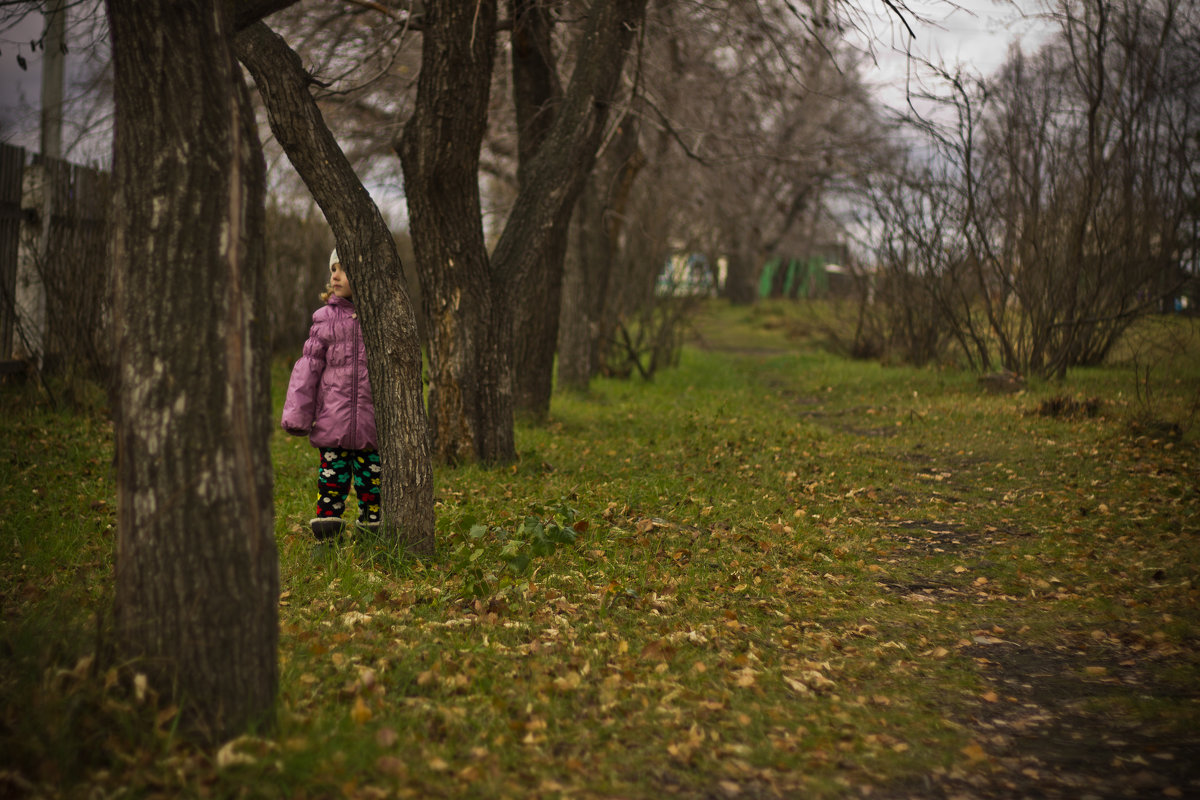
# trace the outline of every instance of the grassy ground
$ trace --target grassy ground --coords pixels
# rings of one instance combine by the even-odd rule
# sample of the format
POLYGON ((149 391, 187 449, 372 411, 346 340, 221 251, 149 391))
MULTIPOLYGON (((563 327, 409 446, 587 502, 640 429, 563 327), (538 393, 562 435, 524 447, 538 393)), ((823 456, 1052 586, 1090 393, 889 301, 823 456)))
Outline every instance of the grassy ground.
MULTIPOLYGON (((1200 387, 1200 348, 1190 327, 1138 331, 1116 365, 1012 394, 990 394, 971 375, 843 361, 809 345, 806 306, 707 309, 680 366, 647 383, 598 381, 588 396, 557 395, 548 425, 518 428, 519 464, 437 472, 439 549, 430 563, 413 563, 370 542, 353 542, 315 563, 307 530, 317 456, 304 440, 275 436, 276 522, 282 581, 279 722, 271 736, 243 738, 214 753, 195 752, 172 736, 173 710, 120 680, 115 666, 90 661, 104 635, 115 521, 108 424, 104 412, 54 413, 29 389, 5 388, 0 517, 1 658, 0 795, 275 797, 664 797, 1193 796, 1200 792, 1197 573, 1200 568, 1200 475, 1194 407, 1200 387)), ((278 365, 279 394, 289 365, 278 365)))

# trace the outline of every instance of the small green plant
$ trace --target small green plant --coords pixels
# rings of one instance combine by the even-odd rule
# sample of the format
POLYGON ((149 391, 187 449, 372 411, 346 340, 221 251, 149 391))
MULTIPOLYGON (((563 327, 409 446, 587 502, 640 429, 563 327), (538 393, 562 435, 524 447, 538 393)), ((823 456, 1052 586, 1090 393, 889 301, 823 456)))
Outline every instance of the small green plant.
POLYGON ((479 523, 472 518, 464 521, 468 527, 467 533, 452 551, 452 560, 463 577, 465 592, 472 597, 483 597, 500 591, 516 583, 528 574, 534 561, 552 556, 559 547, 575 543, 579 535, 587 529, 587 522, 578 518, 578 512, 563 502, 551 508, 537 508, 546 516, 528 515, 510 535, 502 528, 479 523))

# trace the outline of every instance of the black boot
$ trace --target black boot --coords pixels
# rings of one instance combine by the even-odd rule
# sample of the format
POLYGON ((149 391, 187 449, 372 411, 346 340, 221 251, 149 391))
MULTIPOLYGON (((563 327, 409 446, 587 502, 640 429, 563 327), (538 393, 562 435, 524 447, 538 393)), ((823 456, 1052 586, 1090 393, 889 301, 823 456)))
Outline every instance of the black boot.
POLYGON ((319 541, 327 541, 337 539, 342 533, 345 527, 345 523, 341 518, 335 517, 318 517, 310 520, 310 527, 315 538, 319 541))

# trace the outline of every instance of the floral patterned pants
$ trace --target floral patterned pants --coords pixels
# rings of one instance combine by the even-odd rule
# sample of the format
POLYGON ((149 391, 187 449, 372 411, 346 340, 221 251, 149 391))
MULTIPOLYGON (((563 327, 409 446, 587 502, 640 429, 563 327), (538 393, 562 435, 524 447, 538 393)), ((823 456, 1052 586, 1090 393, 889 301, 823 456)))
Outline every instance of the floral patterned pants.
POLYGON ((380 487, 381 465, 379 453, 373 450, 357 450, 322 448, 318 480, 317 516, 341 518, 345 510, 346 498, 353 482, 359 506, 359 522, 378 523, 380 519, 380 487))

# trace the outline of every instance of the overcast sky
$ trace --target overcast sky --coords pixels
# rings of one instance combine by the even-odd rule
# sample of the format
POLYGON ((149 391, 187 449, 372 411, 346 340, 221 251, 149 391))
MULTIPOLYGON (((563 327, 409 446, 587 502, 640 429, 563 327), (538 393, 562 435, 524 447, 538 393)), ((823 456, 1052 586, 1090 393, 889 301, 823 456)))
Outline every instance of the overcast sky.
POLYGON ((863 26, 872 37, 878 67, 865 73, 883 100, 891 105, 903 104, 906 76, 912 69, 905 53, 950 67, 961 64, 982 75, 993 73, 1004 61, 1012 42, 1019 41, 1027 53, 1037 48, 1047 37, 1047 23, 1036 16, 1043 4, 1037 0, 907 0, 906 6, 916 15, 904 17, 912 28, 913 35, 888 12, 881 0, 865 0, 860 5, 864 9, 863 26))
POLYGON ((17 107, 23 100, 36 105, 40 91, 41 53, 35 54, 30 53, 29 42, 42 36, 43 21, 39 15, 31 15, 18 27, 0 34, 0 138, 8 140, 12 125, 17 124, 19 115, 17 107), (28 69, 23 71, 16 60, 19 53, 26 61, 28 69))
MULTIPOLYGON (((1001 64, 1013 39, 1020 39, 1028 50, 1044 38, 1043 28, 1033 21, 1019 19, 1020 9, 1032 14, 1041 4, 1035 0, 907 0, 906 5, 923 21, 906 16, 916 36, 910 39, 904 27, 887 10, 882 0, 856 0, 855 23, 871 37, 878 66, 866 72, 869 81, 879 88, 881 97, 891 105, 903 104, 906 67, 904 50, 907 46, 916 55, 953 64, 962 62, 985 76, 1001 64)), ((29 42, 42 36, 43 21, 33 14, 20 28, 0 33, 0 139, 33 149, 37 147, 37 110, 39 102, 42 52, 31 53, 29 42), (18 53, 26 60, 27 70, 21 70, 16 59, 18 53)), ((79 49, 73 47, 67 56, 68 81, 84 64, 79 49)), ((63 134, 67 144, 73 139, 70 130, 63 134)), ((85 154, 84 161, 99 157, 95 154, 85 154)))

